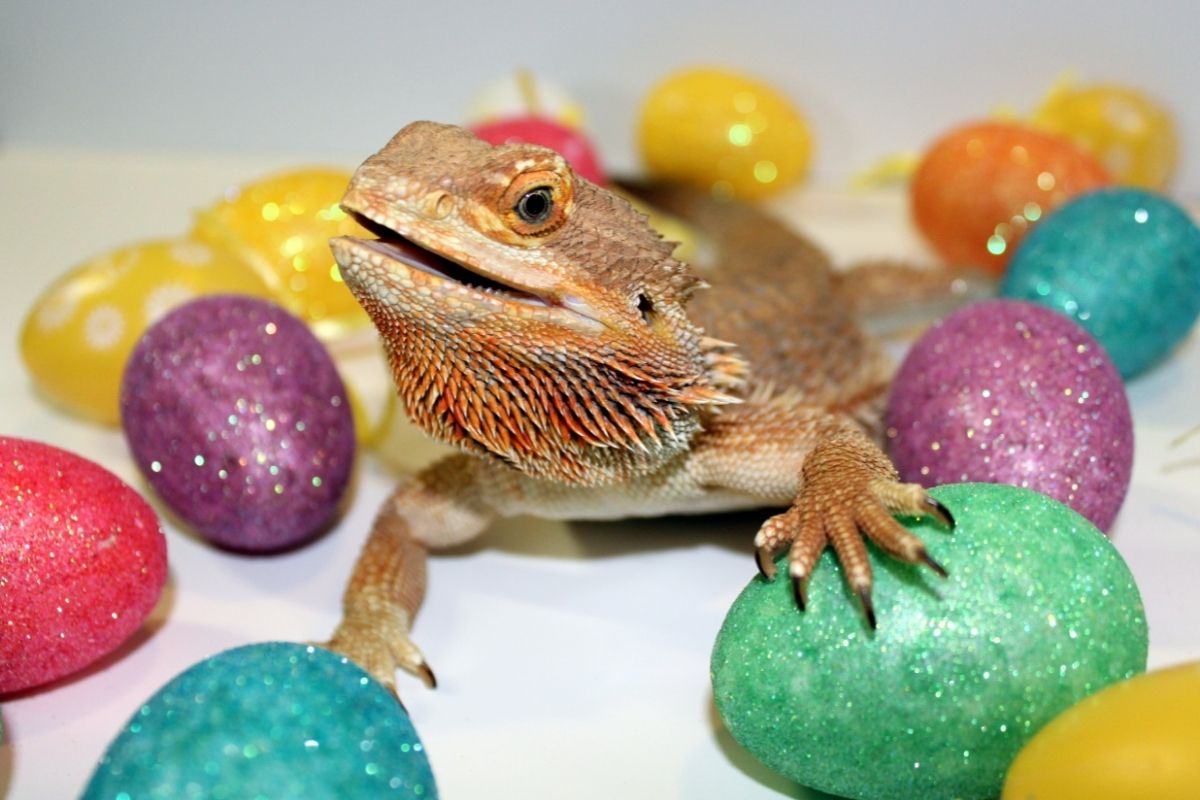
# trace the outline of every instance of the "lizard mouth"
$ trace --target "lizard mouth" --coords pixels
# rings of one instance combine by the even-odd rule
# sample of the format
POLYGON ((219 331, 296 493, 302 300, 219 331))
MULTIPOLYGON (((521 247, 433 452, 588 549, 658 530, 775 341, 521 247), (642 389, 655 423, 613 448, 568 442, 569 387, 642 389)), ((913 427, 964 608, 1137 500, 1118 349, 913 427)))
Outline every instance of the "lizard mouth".
POLYGON ((379 255, 387 261, 398 263, 449 283, 462 286, 493 298, 511 301, 534 307, 548 307, 555 305, 547 299, 522 288, 503 282, 492 275, 486 274, 465 260, 455 260, 440 254, 359 212, 346 209, 353 219, 377 238, 371 239, 344 237, 360 247, 379 255))

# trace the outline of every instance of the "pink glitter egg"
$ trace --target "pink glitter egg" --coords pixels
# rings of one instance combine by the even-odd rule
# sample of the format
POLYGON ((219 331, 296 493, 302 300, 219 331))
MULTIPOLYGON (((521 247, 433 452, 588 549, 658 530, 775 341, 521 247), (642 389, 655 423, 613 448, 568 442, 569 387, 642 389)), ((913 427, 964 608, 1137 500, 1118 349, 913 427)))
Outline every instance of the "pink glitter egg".
POLYGON ((255 298, 228 295, 203 298, 181 306, 150 328, 136 346, 123 374, 121 404, 123 427, 137 464, 162 501, 208 540, 229 549, 251 552, 271 552, 295 546, 316 536, 333 518, 349 482, 355 451, 354 429, 345 388, 328 352, 303 323, 278 306, 255 298))
POLYGON ((154 510, 128 485, 96 463, 49 445, 11 437, 0 438, 0 695, 42 685, 77 671, 113 651, 139 628, 156 604, 167 576, 166 543, 154 510))
POLYGON ((482 139, 493 145, 524 143, 540 145, 558 152, 578 175, 598 185, 605 185, 607 181, 594 147, 585 134, 552 119, 530 115, 484 123, 473 128, 473 132, 482 139))
POLYGON ((1017 301, 989 301, 964 308, 931 327, 910 351, 896 376, 886 418, 890 453, 904 480, 929 486, 962 482, 1004 483, 1034 489, 1073 508, 1103 530, 1109 529, 1126 495, 1131 474, 1133 451, 1132 419, 1123 384, 1114 364, 1093 337, 1070 319, 1044 307, 1017 301))

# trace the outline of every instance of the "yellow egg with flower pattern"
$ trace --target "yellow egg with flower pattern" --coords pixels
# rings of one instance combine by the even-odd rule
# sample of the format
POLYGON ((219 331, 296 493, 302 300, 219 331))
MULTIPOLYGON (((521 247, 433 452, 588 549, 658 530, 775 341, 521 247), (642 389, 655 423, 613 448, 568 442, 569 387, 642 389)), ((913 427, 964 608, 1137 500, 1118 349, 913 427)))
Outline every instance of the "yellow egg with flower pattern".
POLYGON ((119 387, 125 362, 144 329, 175 307, 204 294, 235 293, 270 298, 271 292, 259 276, 228 250, 187 239, 167 239, 125 246, 81 264, 51 285, 38 299, 25 318, 20 335, 20 352, 37 388, 47 398, 73 414, 109 425, 119 422, 119 387))
POLYGON ((1052 91, 1032 118, 1036 126, 1071 139, 1082 149, 1090 153, 1103 163, 1117 183, 1160 189, 1168 184, 1175 171, 1178 154, 1178 139, 1172 115, 1165 106, 1135 88, 1109 84, 1082 86, 1065 85, 1052 91))
POLYGON ((805 119, 781 93, 759 80, 726 69, 694 68, 673 74, 654 87, 642 105, 640 123, 641 152, 648 171, 655 177, 682 182, 711 191, 715 196, 758 198, 777 193, 799 180, 809 168, 813 139, 805 119))
POLYGON ((368 324, 368 318, 344 284, 328 247, 329 238, 344 235, 365 235, 364 230, 338 207, 351 176, 349 172, 335 169, 310 168, 285 172, 232 189, 223 200, 198 214, 192 237, 228 248, 252 266, 275 293, 275 300, 308 323, 323 340, 335 338, 350 328, 368 324))

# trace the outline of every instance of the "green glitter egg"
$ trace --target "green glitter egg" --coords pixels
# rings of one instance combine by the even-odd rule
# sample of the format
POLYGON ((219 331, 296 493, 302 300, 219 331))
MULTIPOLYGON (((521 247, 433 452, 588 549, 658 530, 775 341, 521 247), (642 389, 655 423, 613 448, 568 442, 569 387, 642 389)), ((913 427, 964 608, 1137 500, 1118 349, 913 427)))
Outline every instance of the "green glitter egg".
POLYGON ((1024 743, 1061 711, 1107 685, 1145 670, 1148 628, 1134 578, 1112 545, 1091 523, 1065 505, 1030 490, 986 483, 936 487, 931 493, 952 511, 959 525, 951 534, 932 521, 902 520, 950 572, 948 580, 873 551, 878 629, 872 633, 833 556, 826 552, 809 580, 807 612, 798 611, 783 565, 774 583, 756 577, 734 602, 717 638, 711 662, 715 706, 733 737, 766 765, 804 786, 863 800, 997 797, 1006 769, 1024 743))
POLYGON ((391 693, 348 660, 320 648, 290 643, 266 643, 231 649, 201 662, 172 679, 140 708, 109 747, 83 793, 82 800, 158 800, 262 798, 365 800, 376 798, 436 800, 437 791, 422 744, 402 707, 391 693))

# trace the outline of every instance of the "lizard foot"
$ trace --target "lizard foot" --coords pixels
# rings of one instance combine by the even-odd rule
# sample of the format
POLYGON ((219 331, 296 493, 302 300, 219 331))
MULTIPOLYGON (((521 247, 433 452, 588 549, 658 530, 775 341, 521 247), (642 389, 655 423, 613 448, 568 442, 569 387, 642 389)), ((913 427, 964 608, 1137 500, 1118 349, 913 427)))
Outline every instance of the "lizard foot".
POLYGON ((406 615, 402 610, 395 609, 389 614, 348 612, 336 629, 329 641, 322 646, 347 657, 364 669, 374 678, 396 694, 395 675, 397 669, 402 669, 418 677, 431 689, 437 686, 436 677, 419 649, 410 639, 406 615))
POLYGON ((802 487, 792 508, 765 521, 755 538, 756 560, 760 571, 767 580, 775 579, 775 555, 788 550, 788 569, 798 607, 805 610, 805 585, 822 551, 831 544, 844 569, 848 582, 860 601, 869 626, 877 627, 871 596, 873 576, 864 536, 890 555, 909 563, 923 563, 943 578, 947 575, 945 568, 930 556, 923 542, 894 519, 893 515, 932 516, 951 529, 955 526, 951 513, 919 485, 899 483, 890 462, 872 446, 849 437, 836 437, 816 447, 805 462, 802 487))

